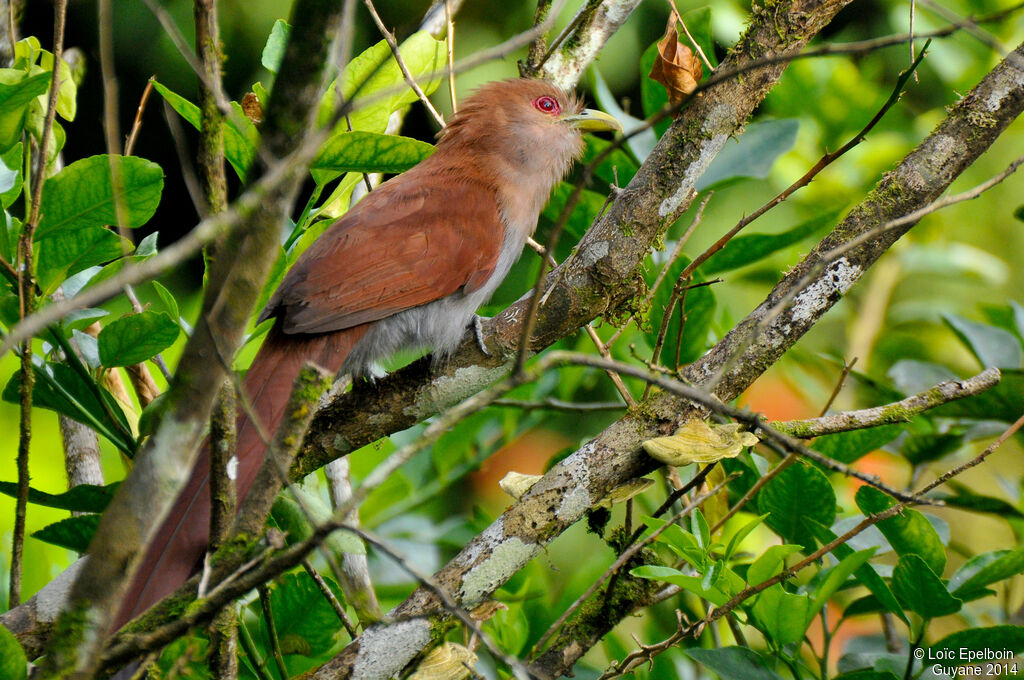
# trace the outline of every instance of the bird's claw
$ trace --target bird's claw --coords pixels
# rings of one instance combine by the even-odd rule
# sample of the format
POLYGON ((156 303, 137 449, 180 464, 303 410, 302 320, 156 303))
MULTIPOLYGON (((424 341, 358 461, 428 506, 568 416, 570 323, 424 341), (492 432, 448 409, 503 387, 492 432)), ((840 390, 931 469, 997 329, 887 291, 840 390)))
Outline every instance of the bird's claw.
POLYGON ((484 355, 488 357, 492 356, 491 352, 486 348, 483 337, 482 322, 486 319, 478 315, 474 315, 473 326, 474 334, 479 348, 484 355))

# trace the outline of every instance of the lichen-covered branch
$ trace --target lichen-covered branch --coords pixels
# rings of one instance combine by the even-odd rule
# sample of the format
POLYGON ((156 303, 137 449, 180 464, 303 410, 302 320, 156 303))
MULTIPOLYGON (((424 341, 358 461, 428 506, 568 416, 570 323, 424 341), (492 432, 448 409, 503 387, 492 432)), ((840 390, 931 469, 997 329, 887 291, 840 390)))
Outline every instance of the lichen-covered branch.
MULTIPOLYGON (((884 180, 806 259, 786 276, 763 304, 700 360, 686 369, 685 378, 700 387, 715 383, 715 394, 724 401, 733 399, 806 332, 910 225, 884 231, 849 248, 834 261, 824 256, 877 227, 931 203, 963 169, 970 165, 1024 108, 1024 71, 1005 60, 952 109, 947 119, 884 180)), ((652 470, 655 464, 639 449, 643 440, 673 432, 681 423, 702 411, 671 393, 658 393, 556 466, 436 575, 436 579, 465 607, 486 597, 613 487, 652 470)), ((431 619, 441 611, 431 594, 420 589, 393 612, 401 623, 368 631, 317 673, 321 677, 373 677, 359 671, 370 662, 390 657, 394 665, 430 641, 431 619)), ((619 620, 602 610, 592 617, 582 615, 561 635, 561 646, 547 651, 545 664, 553 677, 565 672, 619 620)), ((573 277, 573 267, 588 271, 580 262, 602 263, 608 282, 614 281, 619 251, 593 234, 606 224, 603 220, 588 234, 578 256, 569 263, 567 280, 586 287, 590 277, 573 277)), ((626 199, 653 207, 655 215, 687 198, 700 167, 678 184, 647 171, 644 181, 654 197, 627 194, 626 199), (681 192, 664 195, 675 186, 681 192)), ((607 225, 623 225, 623 209, 613 207, 607 225)), ((620 617, 645 603, 639 599, 615 609, 620 617)), ((633 234, 651 226, 624 222, 633 234)), ((745 78, 742 87, 755 86, 755 78, 745 78)), ((572 307, 561 307, 561 316, 571 316, 572 307)), ((729 106, 718 101, 715 111, 729 106)))
POLYGON ((999 383, 1000 369, 990 368, 966 380, 951 380, 942 382, 928 390, 911 396, 900 401, 876 407, 826 415, 818 418, 771 423, 774 429, 797 438, 807 439, 824 435, 890 424, 908 422, 915 416, 925 411, 946 403, 978 394, 999 383))
MULTIPOLYGON (((231 358, 240 344, 246 323, 275 258, 285 216, 302 175, 297 172, 227 237, 226 246, 236 257, 223 259, 212 268, 201 317, 185 349, 168 396, 167 410, 155 433, 137 457, 135 466, 104 514, 90 548, 90 568, 75 581, 70 609, 58 622, 58 631, 46 662, 47 673, 57 676, 69 673, 93 674, 98 665, 101 652, 124 591, 135 572, 145 548, 183 484, 195 460, 196 452, 214 397, 225 374, 216 356, 231 358)), ((294 26, 282 64, 282 74, 272 95, 254 172, 260 174, 266 167, 266 160, 283 158, 298 146, 312 123, 323 86, 323 73, 340 15, 340 4, 326 0, 299 0, 294 9, 294 26)))

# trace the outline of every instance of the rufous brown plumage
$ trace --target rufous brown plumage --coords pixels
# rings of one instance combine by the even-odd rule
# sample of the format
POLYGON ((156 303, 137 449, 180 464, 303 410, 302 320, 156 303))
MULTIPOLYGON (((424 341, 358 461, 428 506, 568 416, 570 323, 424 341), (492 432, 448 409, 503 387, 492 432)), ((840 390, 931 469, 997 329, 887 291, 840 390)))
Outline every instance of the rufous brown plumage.
MULTIPOLYGON (((604 113, 583 109, 578 99, 545 81, 521 79, 489 83, 466 101, 441 134, 435 152, 420 164, 369 193, 315 241, 290 270, 259 318, 276 320, 244 381, 244 389, 265 431, 273 432, 280 422, 294 380, 304 361, 313 361, 336 373, 367 374, 375 362, 400 350, 430 348, 440 358, 454 350, 474 318, 475 310, 489 298, 520 254, 551 191, 583 149, 582 131, 618 129, 618 123, 604 113)), ((174 590, 196 570, 207 548, 209 519, 208 454, 204 447, 191 478, 150 546, 117 620, 119 626, 174 590)), ((243 415, 238 420, 237 483, 239 498, 246 494, 262 461, 264 446, 253 423, 243 415)))

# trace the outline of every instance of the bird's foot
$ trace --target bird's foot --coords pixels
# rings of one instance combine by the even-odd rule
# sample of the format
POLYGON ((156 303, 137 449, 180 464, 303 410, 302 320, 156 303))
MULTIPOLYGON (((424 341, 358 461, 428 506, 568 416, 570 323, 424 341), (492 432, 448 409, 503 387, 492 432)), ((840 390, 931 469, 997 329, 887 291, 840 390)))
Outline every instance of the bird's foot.
POLYGON ((488 357, 492 356, 491 352, 486 348, 483 337, 482 322, 487 319, 478 315, 474 315, 473 322, 473 328, 475 337, 479 348, 484 355, 488 357))

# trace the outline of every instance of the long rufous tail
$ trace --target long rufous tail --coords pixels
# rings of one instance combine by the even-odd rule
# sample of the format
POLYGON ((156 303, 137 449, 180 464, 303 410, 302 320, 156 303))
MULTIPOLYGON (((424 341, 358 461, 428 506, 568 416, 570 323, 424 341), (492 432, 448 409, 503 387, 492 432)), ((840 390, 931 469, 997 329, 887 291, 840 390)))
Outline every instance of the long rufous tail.
MULTIPOLYGON (((209 542, 210 507, 208 443, 204 442, 189 480, 147 549, 141 566, 127 593, 114 624, 118 628, 178 588, 200 567, 209 542)), ((332 372, 337 372, 352 349, 369 327, 364 325, 338 332, 314 335, 287 335, 280 330, 280 323, 275 323, 245 377, 244 390, 264 431, 272 435, 280 422, 295 379, 304 363, 311 361, 332 372)), ((253 423, 240 411, 237 422, 237 491, 239 499, 244 498, 252 484, 263 459, 266 447, 253 423)))

